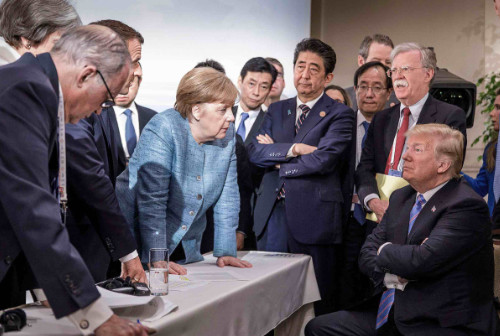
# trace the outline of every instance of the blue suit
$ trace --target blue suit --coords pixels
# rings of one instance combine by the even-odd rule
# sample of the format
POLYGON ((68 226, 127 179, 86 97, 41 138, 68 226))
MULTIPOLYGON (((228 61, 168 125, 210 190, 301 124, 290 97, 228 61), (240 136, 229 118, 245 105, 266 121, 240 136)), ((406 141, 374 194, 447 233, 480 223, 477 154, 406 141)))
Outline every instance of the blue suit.
POLYGON ((255 138, 248 148, 250 160, 258 166, 267 168, 258 192, 254 217, 254 230, 258 238, 263 235, 274 208, 279 190, 285 185, 286 196, 285 201, 286 224, 289 251, 294 252, 311 254, 315 264, 315 269, 322 298, 327 306, 316 313, 331 311, 335 305, 333 297, 336 278, 334 245, 342 242, 342 228, 346 219, 346 202, 350 205, 349 188, 342 188, 350 158, 350 152, 355 114, 346 106, 336 102, 324 94, 312 108, 297 134, 295 130, 296 116, 296 97, 271 104, 258 134, 267 134, 274 140, 274 144, 259 144, 255 138), (285 156, 294 143, 303 143, 313 146, 317 146, 317 150, 310 154, 291 158, 285 156), (276 164, 280 164, 280 170, 274 168, 276 164))
MULTIPOLYGON (((495 170, 489 171, 487 170, 488 148, 494 144, 488 144, 485 149, 483 155, 483 163, 475 179, 464 173, 462 173, 465 179, 470 186, 482 197, 488 194, 488 207, 490 212, 490 216, 492 216, 495 205, 495 199, 493 190, 494 176, 495 170)), ((496 144, 493 145, 496 147, 496 144)))
POLYGON ((205 213, 209 207, 214 206, 214 256, 236 256, 236 229, 238 225, 239 197, 237 181, 234 130, 234 124, 230 126, 224 139, 216 140, 199 145, 192 136, 188 121, 175 110, 171 109, 154 116, 144 129, 127 169, 118 177, 116 189, 121 208, 136 236, 142 261, 147 263, 149 248, 168 247, 171 254, 181 241, 187 263, 199 261, 203 259, 200 253, 201 238, 206 225, 205 213))

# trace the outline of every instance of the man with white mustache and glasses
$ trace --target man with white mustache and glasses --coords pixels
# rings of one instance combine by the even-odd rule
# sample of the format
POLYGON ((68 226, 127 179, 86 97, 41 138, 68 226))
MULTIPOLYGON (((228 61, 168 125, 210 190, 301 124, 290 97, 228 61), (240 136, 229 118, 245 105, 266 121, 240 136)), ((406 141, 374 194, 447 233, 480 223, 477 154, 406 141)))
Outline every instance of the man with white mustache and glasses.
POLYGON ((404 161, 402 157, 405 150, 405 132, 418 124, 436 123, 445 124, 457 129, 464 134, 464 148, 466 148, 466 125, 465 112, 459 107, 439 101, 429 94, 429 89, 433 79, 436 67, 436 56, 433 50, 422 46, 416 43, 403 43, 396 46, 391 54, 392 67, 386 72, 392 79, 395 95, 401 103, 377 113, 370 124, 360 162, 356 172, 356 186, 360 202, 368 212, 374 212, 380 222, 389 204, 388 200, 381 200, 375 177, 376 173, 396 176, 400 176, 403 169, 404 161))

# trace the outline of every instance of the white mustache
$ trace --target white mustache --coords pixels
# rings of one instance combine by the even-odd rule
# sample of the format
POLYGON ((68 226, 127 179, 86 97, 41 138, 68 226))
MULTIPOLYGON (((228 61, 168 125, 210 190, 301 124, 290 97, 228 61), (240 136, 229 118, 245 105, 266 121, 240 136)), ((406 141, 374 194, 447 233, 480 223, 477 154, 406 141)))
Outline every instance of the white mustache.
POLYGON ((407 87, 408 85, 408 84, 407 80, 403 79, 399 79, 394 81, 394 86, 397 87, 401 86, 402 87, 407 87))

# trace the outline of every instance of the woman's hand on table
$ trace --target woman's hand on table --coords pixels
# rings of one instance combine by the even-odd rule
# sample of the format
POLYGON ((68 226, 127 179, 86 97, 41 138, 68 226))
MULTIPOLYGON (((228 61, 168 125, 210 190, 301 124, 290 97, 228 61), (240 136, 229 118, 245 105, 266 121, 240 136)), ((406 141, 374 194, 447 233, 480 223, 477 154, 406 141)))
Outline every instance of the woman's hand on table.
POLYGON ((187 274, 187 269, 182 266, 174 262, 170 261, 169 264, 169 274, 179 275, 183 275, 187 274))
POLYGON ((242 268, 251 268, 252 264, 246 261, 238 259, 238 258, 230 256, 224 256, 222 257, 218 257, 217 262, 217 266, 219 267, 230 266, 242 268))

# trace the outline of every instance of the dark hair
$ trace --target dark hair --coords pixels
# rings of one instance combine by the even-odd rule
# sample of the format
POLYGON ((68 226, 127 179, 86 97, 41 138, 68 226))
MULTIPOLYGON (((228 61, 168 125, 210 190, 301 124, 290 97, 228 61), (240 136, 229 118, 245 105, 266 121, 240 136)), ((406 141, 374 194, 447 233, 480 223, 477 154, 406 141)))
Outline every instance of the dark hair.
POLYGON ((271 85, 274 83, 277 77, 277 70, 272 64, 262 57, 254 57, 247 61, 243 67, 240 73, 241 78, 243 81, 248 72, 255 72, 268 73, 271 75, 272 79, 271 85))
POLYGON ((318 39, 312 38, 306 38, 299 42, 296 47, 294 54, 293 64, 295 67, 300 52, 305 52, 307 51, 312 52, 318 55, 322 58, 324 64, 325 70, 325 76, 330 73, 334 71, 336 63, 336 54, 334 50, 327 44, 318 39))
POLYGON ((372 43, 374 42, 394 48, 394 45, 392 41, 387 35, 379 34, 373 34, 375 35, 366 36, 363 40, 360 46, 358 53, 365 61, 367 58, 369 53, 369 49, 372 43))
POLYGON ((392 82, 391 78, 387 76, 387 70, 389 70, 389 68, 387 67, 382 63, 378 61, 373 61, 371 62, 365 63, 359 67, 356 71, 354 75, 354 86, 357 87, 358 85, 358 81, 359 77, 371 68, 378 67, 382 68, 385 79, 385 85, 387 89, 393 88, 392 87, 392 82))
POLYGON ((324 91, 325 93, 330 90, 335 90, 340 92, 343 97, 344 101, 345 101, 345 105, 349 106, 347 107, 352 107, 352 104, 349 96, 345 90, 341 87, 333 84, 329 85, 324 89, 324 91))
POLYGON ((137 31, 131 27, 119 21, 115 20, 108 19, 106 20, 102 20, 90 23, 92 24, 104 26, 110 28, 116 33, 126 42, 131 40, 136 39, 142 44, 144 43, 144 39, 142 35, 137 31))
POLYGON ((21 47, 21 37, 25 38, 35 46, 42 42, 46 37, 55 32, 61 30, 68 30, 77 27, 81 25, 81 21, 74 7, 67 0, 4 0, 0 5, 0 34, 8 44, 16 48, 21 47))
POLYGON ((196 64, 194 68, 210 67, 224 74, 226 73, 224 67, 218 62, 212 59, 207 59, 204 61, 200 62, 197 64, 196 64))

